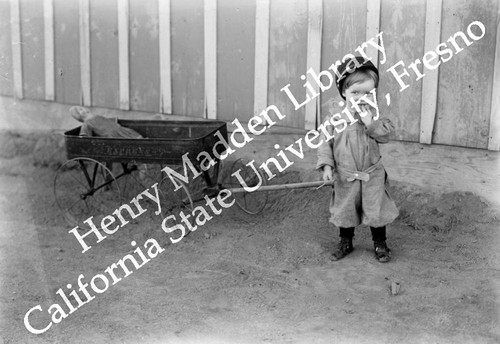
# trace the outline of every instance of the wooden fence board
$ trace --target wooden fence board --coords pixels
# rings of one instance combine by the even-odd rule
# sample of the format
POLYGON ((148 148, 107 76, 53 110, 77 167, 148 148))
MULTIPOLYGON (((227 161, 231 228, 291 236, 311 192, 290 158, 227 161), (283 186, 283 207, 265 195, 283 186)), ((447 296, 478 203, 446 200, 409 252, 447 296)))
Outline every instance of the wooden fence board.
POLYGON ((54 5, 53 0, 44 0, 44 47, 44 58, 45 68, 44 72, 45 82, 45 100, 51 101, 55 100, 55 88, 54 55, 54 5))
POLYGON ((10 1, 0 1, 0 95, 9 96, 13 96, 13 82, 12 59, 11 26, 10 5, 10 1))
POLYGON ((143 111, 158 112, 160 109, 160 93, 159 28, 159 15, 158 0, 134 0, 130 2, 130 79, 131 109, 143 111))
MULTIPOLYGON (((354 54, 356 48, 366 40, 366 28, 367 0, 355 0, 351 1, 323 1, 323 41, 321 65, 324 71, 337 61, 342 59, 346 54, 350 53, 354 54)), ((330 89, 324 91, 321 96, 321 112, 323 118, 328 115, 336 113, 342 110, 338 103, 341 99, 334 82, 330 89)), ((325 83, 327 82, 325 77, 325 83)))
MULTIPOLYGON (((306 69, 309 70, 311 68, 316 73, 320 73, 321 63, 322 29, 323 12, 322 9, 322 0, 309 0, 308 7, 308 28, 306 69)), ((318 97, 310 101, 305 107, 305 129, 316 129, 321 119, 317 120, 320 115, 320 109, 319 105, 321 96, 318 97)), ((309 81, 313 88, 315 93, 320 93, 320 87, 313 79, 313 78, 309 72, 306 80, 309 81)))
POLYGON ((20 10, 20 5, 19 0, 11 0, 10 3, 11 42, 12 52, 13 83, 13 89, 14 97, 19 99, 23 99, 23 83, 22 50, 21 21, 20 10))
POLYGON ((119 108, 119 81, 118 34, 117 1, 90 0, 90 41, 92 105, 113 108, 119 108))
POLYGON ((159 10, 159 35, 160 81, 160 112, 170 114, 172 113, 172 88, 171 81, 172 83, 171 70, 171 19, 170 0, 158 1, 159 10))
POLYGON ((496 46, 494 67, 492 97, 492 103, 490 115, 490 122, 489 133, 488 150, 500 150, 500 9, 498 9, 497 12, 498 13, 496 39, 496 46))
POLYGON ((217 118, 231 121, 235 118, 239 118, 242 123, 248 121, 253 115, 254 83, 255 28, 255 22, 256 8, 254 0, 240 0, 235 7, 234 0, 218 0, 217 17, 218 15, 217 37, 217 118))
POLYGON ((119 64, 119 97, 120 109, 128 110, 130 107, 129 66, 129 0, 118 0, 118 32, 119 64))
MULTIPOLYGON (((430 144, 432 140, 432 136, 437 108, 438 77, 439 69, 430 70, 422 67, 422 72, 425 76, 422 83, 422 87, 420 125, 420 143, 430 144)), ((424 52, 432 51, 436 49, 440 42, 440 38, 442 17, 442 0, 426 1, 426 8, 425 39, 424 52)))
POLYGON ((217 0, 204 0, 204 49, 205 81, 204 97, 205 99, 205 117, 211 119, 217 119, 217 0))
POLYGON ((270 6, 270 0, 257 0, 256 3, 255 26, 255 46, 254 69, 254 115, 258 114, 267 107, 268 83, 269 50, 270 6))
POLYGON ((79 1, 58 0, 54 0, 54 10, 55 58, 55 102, 73 104, 80 104, 81 100, 81 84, 80 61, 79 16, 79 1))
POLYGON ((26 98, 43 100, 45 97, 45 76, 44 71, 45 67, 44 56, 44 44, 43 1, 20 0, 21 28, 22 54, 23 97, 26 98))
POLYGON ((203 17, 204 13, 203 0, 172 0, 171 5, 172 51, 171 49, 172 67, 172 106, 173 114, 199 117, 203 117, 204 105, 204 32, 203 17))
POLYGON ((306 98, 306 90, 303 86, 305 82, 299 77, 306 73, 307 31, 308 17, 307 0, 272 0, 270 11, 270 50, 268 103, 277 106, 283 115, 288 116, 279 122, 279 125, 297 128, 304 128, 305 116, 305 108, 301 107, 297 110, 285 93, 280 90, 290 83, 290 90, 298 102, 302 103, 306 98))
POLYGON ((382 2, 381 15, 381 26, 387 58, 386 63, 379 66, 380 77, 379 88, 379 108, 382 116, 391 119, 396 129, 390 139, 418 142, 421 110, 422 84, 423 79, 416 81, 414 77, 403 79, 408 82, 409 87, 400 92, 400 85, 387 69, 400 61, 404 62, 406 67, 417 58, 421 58, 424 53, 424 32, 426 7, 425 2, 418 0, 412 0, 403 2, 392 0, 382 2), (385 94, 390 94, 391 103, 388 107, 385 98, 385 94))
MULTIPOLYGON (((440 66, 438 108, 432 143, 444 144, 480 148, 487 148, 489 132, 489 120, 492 96, 491 91, 485 92, 485 88, 490 89, 493 82, 493 74, 496 37, 498 1, 494 0, 476 1, 454 0, 443 0, 443 13, 441 41, 445 41, 457 32, 462 30, 467 36, 467 27, 472 22, 478 20, 484 24, 486 31, 484 37, 467 47, 461 38, 457 39, 459 46, 465 48, 454 55, 452 59, 440 66)), ((479 35, 479 31, 475 27, 472 32, 479 35)))
POLYGON ((80 104, 86 106, 92 106, 92 101, 91 97, 92 93, 91 74, 90 27, 90 0, 79 0, 79 21, 80 63, 81 93, 81 97, 80 104))
MULTIPOLYGON (((368 0, 367 3, 367 11, 366 34, 366 41, 367 41, 377 36, 381 30, 380 29, 380 20, 381 4, 381 0, 368 0)), ((371 58, 371 62, 378 67, 379 51, 373 46, 369 45, 366 49, 366 53, 369 58, 371 58)), ((378 39, 375 39, 377 42, 378 44, 378 39)))

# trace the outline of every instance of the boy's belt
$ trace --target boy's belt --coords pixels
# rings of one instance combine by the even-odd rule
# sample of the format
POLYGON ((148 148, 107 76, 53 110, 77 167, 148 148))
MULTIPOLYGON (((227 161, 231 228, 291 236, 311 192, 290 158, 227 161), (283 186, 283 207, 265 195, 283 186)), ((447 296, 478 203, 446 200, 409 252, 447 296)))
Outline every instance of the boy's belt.
POLYGON ((351 182, 357 179, 360 180, 364 181, 368 181, 370 180, 370 176, 369 174, 381 166, 381 159, 379 159, 378 162, 373 165, 369 167, 363 171, 350 170, 339 166, 337 166, 337 169, 340 174, 346 177, 347 177, 347 181, 351 182))

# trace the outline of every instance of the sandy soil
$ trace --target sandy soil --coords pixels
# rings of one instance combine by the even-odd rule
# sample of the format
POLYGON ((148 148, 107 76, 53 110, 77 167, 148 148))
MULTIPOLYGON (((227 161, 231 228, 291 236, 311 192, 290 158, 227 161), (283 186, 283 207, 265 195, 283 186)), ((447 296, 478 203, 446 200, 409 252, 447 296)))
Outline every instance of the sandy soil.
MULTIPOLYGON (((2 212, 0 223, 0 343, 500 343, 499 319, 500 299, 499 214, 488 204, 473 194, 460 193, 442 194, 402 184, 392 185, 392 193, 401 209, 401 217, 388 228, 389 244, 393 251, 393 261, 382 265, 374 259, 368 227, 357 227, 354 253, 339 262, 331 262, 328 257, 337 239, 337 231, 327 222, 329 189, 274 192, 264 212, 258 216, 247 215, 234 206, 176 244, 169 244, 168 235, 161 230, 161 219, 149 211, 84 254, 55 205, 52 188, 56 168, 49 163, 35 165, 30 150, 11 138, 9 150, 21 146, 22 154, 0 154, 0 208, 2 212), (165 251, 129 276, 107 290, 41 335, 30 334, 23 325, 24 314, 39 303, 45 311, 52 303, 61 301, 55 292, 69 283, 76 285, 79 273, 91 278, 133 250, 130 241, 135 240, 140 247, 148 238, 155 238, 165 251), (391 295, 392 282, 401 283, 400 294, 391 295)), ((292 172, 280 178, 280 182, 312 179, 311 173, 292 172)), ((43 326, 49 316, 44 313, 33 317, 33 324, 43 326)), ((31 150, 37 143, 30 141, 31 150)))

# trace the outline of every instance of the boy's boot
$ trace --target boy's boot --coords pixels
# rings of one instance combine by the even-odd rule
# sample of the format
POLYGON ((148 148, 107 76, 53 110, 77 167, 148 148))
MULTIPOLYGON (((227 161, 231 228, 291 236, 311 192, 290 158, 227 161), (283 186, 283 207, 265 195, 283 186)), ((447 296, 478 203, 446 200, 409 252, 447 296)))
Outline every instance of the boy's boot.
POLYGON ((334 261, 340 260, 353 251, 354 247, 352 241, 354 234, 354 227, 349 228, 340 228, 340 240, 337 246, 330 257, 331 260, 334 261))
POLYGON ((386 243, 386 230, 385 226, 381 227, 370 227, 374 244, 375 255, 377 260, 383 263, 391 261, 391 251, 388 247, 386 243))
POLYGON ((374 241, 374 244, 375 254, 378 261, 383 263, 385 262, 389 262, 391 259, 391 251, 388 247, 385 241, 380 242, 378 241, 374 241))

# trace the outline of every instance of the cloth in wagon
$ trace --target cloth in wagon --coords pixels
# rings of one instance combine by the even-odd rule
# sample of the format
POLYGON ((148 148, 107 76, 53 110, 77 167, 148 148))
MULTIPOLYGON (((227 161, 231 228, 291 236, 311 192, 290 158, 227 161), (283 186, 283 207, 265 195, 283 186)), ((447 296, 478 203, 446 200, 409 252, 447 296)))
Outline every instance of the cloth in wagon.
MULTIPOLYGON (((335 138, 322 144, 318 150, 318 159, 316 168, 321 169, 326 165, 330 165, 335 173, 334 189, 330 201, 330 222, 339 227, 357 227, 360 223, 373 227, 381 227, 393 222, 399 213, 397 208, 387 191, 388 183, 386 172, 380 161, 381 157, 378 144, 388 142, 388 136, 393 129, 391 122, 387 119, 380 119, 375 121, 367 128, 359 121, 348 126, 340 133, 335 133, 335 138)), ((329 133, 333 136, 333 126, 328 126, 329 133)), ((322 139, 326 139, 324 133, 322 139)))
MULTIPOLYGON (((82 124, 79 135, 82 136, 90 136, 137 139, 144 137, 135 130, 121 126, 118 122, 116 118, 109 118, 97 115, 93 115, 89 109, 81 106, 74 106, 70 108, 70 113, 73 118, 83 123, 82 124)), ((137 166, 139 173, 139 178, 144 181, 148 169, 146 164, 141 164, 137 166)), ((113 163, 107 162, 106 167, 111 170, 113 169, 112 164, 113 163)))
POLYGON ((140 134, 134 130, 120 125, 115 118, 109 118, 98 115, 93 115, 88 108, 80 106, 74 106, 70 108, 71 116, 82 123, 80 131, 80 136, 94 136, 105 137, 128 138, 143 138, 140 134))

